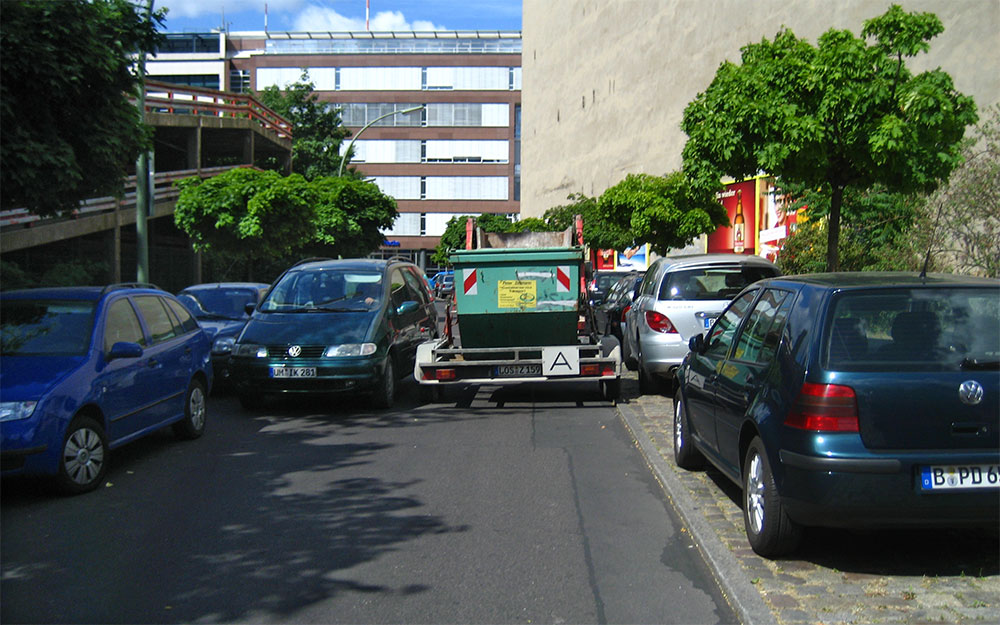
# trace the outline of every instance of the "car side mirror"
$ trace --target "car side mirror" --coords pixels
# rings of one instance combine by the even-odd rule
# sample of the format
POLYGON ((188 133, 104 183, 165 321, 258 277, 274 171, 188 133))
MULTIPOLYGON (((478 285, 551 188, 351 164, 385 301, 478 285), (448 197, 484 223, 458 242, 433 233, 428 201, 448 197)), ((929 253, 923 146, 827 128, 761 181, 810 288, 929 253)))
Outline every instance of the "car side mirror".
POLYGON ((257 306, 257 304, 253 302, 247 302, 245 305, 245 310, 246 314, 252 316, 253 313, 257 306))
POLYGON ((397 315, 403 315, 412 312, 416 310, 420 307, 419 303, 415 301, 404 301, 396 310, 397 315))
POLYGON ((138 343, 128 342, 115 342, 112 346, 107 356, 108 361, 121 358, 137 358, 141 357, 143 353, 143 349, 138 343))
POLYGON ((691 337, 688 343, 690 351, 697 353, 703 352, 705 345, 704 334, 698 334, 691 337))

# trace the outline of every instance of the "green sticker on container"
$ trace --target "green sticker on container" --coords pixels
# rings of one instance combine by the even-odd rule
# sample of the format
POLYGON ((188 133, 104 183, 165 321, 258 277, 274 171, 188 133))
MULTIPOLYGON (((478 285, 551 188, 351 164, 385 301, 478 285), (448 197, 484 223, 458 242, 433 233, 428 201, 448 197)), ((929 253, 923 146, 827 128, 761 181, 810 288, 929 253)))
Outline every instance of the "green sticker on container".
POLYGON ((537 283, 535 281, 501 280, 498 283, 498 308, 518 309, 531 308, 535 308, 536 304, 536 287, 537 283))

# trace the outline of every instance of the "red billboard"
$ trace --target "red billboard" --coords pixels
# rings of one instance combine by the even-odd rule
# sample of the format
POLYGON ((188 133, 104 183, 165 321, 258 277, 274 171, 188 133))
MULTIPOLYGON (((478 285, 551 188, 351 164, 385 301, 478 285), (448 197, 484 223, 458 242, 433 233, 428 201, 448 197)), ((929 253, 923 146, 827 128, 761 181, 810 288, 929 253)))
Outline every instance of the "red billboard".
POLYGON ((716 195, 727 212, 729 225, 720 227, 707 237, 707 252, 716 253, 755 254, 757 239, 757 227, 756 210, 758 202, 757 179, 727 185, 723 191, 716 195))

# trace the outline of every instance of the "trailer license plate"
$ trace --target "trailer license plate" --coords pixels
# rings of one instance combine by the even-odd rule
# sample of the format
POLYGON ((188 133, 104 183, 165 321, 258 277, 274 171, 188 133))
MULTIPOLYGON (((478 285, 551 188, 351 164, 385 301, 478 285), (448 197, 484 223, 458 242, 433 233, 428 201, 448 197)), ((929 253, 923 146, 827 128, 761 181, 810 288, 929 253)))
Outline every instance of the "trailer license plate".
POLYGON ((316 376, 316 367, 271 367, 271 378, 289 378, 312 377, 316 376))
POLYGON ((495 367, 495 375, 498 377, 537 377, 541 376, 541 364, 522 364, 518 365, 499 365, 495 367))
POLYGON ((922 490, 975 489, 1000 489, 1000 464, 983 464, 981 465, 962 465, 926 466, 922 468, 921 484, 922 490))

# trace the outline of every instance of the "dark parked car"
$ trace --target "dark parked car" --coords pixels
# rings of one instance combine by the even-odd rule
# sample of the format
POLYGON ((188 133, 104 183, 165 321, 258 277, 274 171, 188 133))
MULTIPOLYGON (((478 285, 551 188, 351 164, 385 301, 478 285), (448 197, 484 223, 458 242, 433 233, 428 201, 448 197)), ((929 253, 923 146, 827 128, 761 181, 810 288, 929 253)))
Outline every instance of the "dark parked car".
POLYGON ((622 330, 623 316, 624 312, 632 303, 638 287, 643 278, 643 272, 633 272, 621 278, 612 285, 604 299, 603 303, 595 308, 595 314, 598 330, 607 335, 613 335, 621 342, 624 337, 622 330))
POLYGON ((0 430, 3 476, 25 474, 49 476, 65 493, 81 493, 99 487, 106 473, 108 451, 168 425, 183 439, 201 436, 206 422, 206 397, 213 381, 208 338, 191 314, 170 294, 155 288, 127 285, 103 287, 71 287, 9 291, 0 295, 0 337, 3 341, 0 362, 0 430))
POLYGON ((232 379, 244 408, 258 406, 263 395, 356 392, 369 393, 375 406, 388 407, 393 403, 399 377, 412 373, 417 345, 437 335, 436 311, 419 268, 412 263, 392 260, 355 259, 351 260, 312 260, 299 263, 283 273, 254 312, 235 344, 231 361, 232 379))
POLYGON ((212 361, 217 389, 227 383, 230 373, 228 367, 228 363, 235 340, 249 319, 248 305, 256 306, 269 288, 269 284, 249 282, 225 282, 223 283, 208 283, 189 286, 178 293, 178 299, 193 314, 212 341, 212 361))
POLYGON ((728 307, 707 334, 691 338, 691 351, 678 371, 679 388, 674 401, 674 456, 679 467, 697 468, 705 458, 743 489, 742 504, 747 537, 754 551, 770 558, 794 549, 803 526, 851 527, 996 526, 1000 520, 1000 281, 952 276, 887 273, 838 273, 768 279, 747 287, 728 307))
POLYGON ((609 289, 619 280, 632 272, 632 270, 599 270, 594 273, 593 277, 588 285, 588 296, 593 306, 597 306, 602 303, 609 289))

